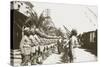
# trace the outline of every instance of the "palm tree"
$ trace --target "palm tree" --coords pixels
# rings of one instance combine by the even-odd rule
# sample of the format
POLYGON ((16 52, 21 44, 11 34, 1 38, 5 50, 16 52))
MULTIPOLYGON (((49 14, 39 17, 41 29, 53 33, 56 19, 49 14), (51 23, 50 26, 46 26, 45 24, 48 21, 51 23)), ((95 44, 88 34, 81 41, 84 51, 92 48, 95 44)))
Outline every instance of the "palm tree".
POLYGON ((56 30, 56 35, 59 36, 64 37, 64 33, 62 32, 61 28, 57 29, 56 30))
POLYGON ((30 17, 26 20, 25 25, 30 27, 35 26, 35 28, 36 26, 35 31, 39 36, 47 38, 59 38, 55 36, 50 36, 45 34, 44 29, 45 29, 49 26, 47 25, 51 22, 48 22, 44 23, 45 19, 51 18, 48 16, 44 17, 43 14, 44 10, 40 15, 39 17, 36 12, 34 10, 30 9, 31 13, 30 11, 30 17))

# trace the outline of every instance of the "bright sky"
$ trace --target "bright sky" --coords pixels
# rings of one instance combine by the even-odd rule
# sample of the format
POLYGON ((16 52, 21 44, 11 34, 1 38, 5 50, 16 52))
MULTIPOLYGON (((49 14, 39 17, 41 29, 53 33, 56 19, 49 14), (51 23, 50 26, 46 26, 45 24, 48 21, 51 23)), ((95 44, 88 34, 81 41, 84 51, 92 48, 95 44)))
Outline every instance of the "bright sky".
POLYGON ((61 27, 62 30, 64 30, 63 25, 65 25, 69 30, 74 29, 76 29, 78 32, 79 33, 90 31, 97 29, 97 12, 98 14, 97 10, 98 11, 96 6, 87 6, 77 5, 63 4, 49 3, 45 3, 35 2, 31 2, 34 6, 33 10, 34 9, 39 15, 43 10, 48 9, 50 9, 50 15, 52 19, 52 20, 57 28, 61 27), (89 7, 89 11, 88 9, 89 7))

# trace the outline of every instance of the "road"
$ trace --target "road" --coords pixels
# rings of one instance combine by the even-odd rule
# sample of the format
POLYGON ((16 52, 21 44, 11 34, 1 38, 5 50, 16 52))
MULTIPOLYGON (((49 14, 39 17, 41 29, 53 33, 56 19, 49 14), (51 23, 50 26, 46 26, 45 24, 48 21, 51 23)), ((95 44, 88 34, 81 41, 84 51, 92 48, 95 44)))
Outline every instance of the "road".
MULTIPOLYGON (((86 49, 79 48, 75 48, 74 55, 75 57, 73 62, 76 62, 74 63, 79 62, 90 62, 98 60, 97 59, 97 57, 93 54, 89 52, 86 51, 86 49)), ((44 64, 58 64, 65 63, 61 61, 64 59, 60 58, 63 56, 63 53, 59 54, 55 53, 52 53, 51 55, 47 57, 48 58, 44 60, 43 63, 44 64)), ((20 51, 18 50, 14 50, 14 59, 12 59, 14 63, 15 66, 19 66, 20 65, 22 60, 21 59, 20 51)))
MULTIPOLYGON (((75 48, 74 54, 75 56, 73 63, 74 61, 75 63, 78 62, 90 62, 98 60, 97 59, 95 55, 91 54, 91 53, 86 51, 85 49, 79 48, 75 48)), ((58 55, 60 54, 53 54, 49 56, 43 63, 44 64, 51 64, 64 63, 60 60, 63 60, 61 58, 63 54, 58 55)))

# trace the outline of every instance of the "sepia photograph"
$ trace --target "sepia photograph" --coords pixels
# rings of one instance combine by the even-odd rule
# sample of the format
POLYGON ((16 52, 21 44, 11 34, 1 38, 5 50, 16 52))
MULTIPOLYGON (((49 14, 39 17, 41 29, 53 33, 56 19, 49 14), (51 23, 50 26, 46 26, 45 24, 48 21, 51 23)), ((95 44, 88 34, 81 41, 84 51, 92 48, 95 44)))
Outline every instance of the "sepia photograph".
POLYGON ((73 63, 92 62, 96 62, 98 57, 97 50, 98 45, 97 44, 97 39, 98 33, 97 35, 98 29, 98 7, 95 5, 84 5, 72 4, 54 3, 43 2, 25 1, 11 1, 10 4, 10 9, 11 29, 11 36, 10 55, 10 64, 14 66, 24 66, 39 65, 56 64, 73 63))

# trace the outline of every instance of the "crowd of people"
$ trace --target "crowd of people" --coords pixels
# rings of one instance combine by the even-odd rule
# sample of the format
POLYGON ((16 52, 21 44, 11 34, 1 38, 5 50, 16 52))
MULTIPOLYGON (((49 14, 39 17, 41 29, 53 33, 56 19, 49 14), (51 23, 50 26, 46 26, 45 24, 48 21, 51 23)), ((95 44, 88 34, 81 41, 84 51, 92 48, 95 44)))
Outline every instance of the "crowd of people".
POLYGON ((76 35, 77 35, 76 31, 74 30, 72 30, 70 37, 68 40, 65 38, 56 38, 52 39, 51 37, 46 37, 51 39, 42 38, 37 34, 35 29, 34 28, 26 27, 25 27, 22 34, 22 38, 20 43, 20 47, 22 59, 22 61, 21 65, 31 65, 38 64, 42 64, 43 60, 44 60, 51 54, 56 52, 57 53, 58 51, 58 54, 61 54, 61 52, 64 52, 64 60, 65 58, 67 62, 68 61, 72 62, 74 57, 74 49, 78 43, 76 35))

